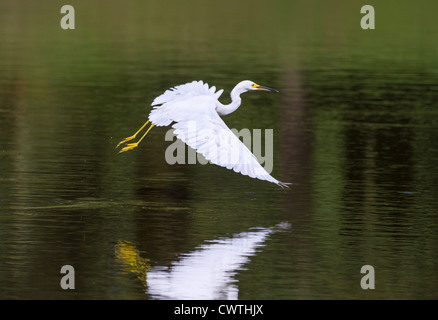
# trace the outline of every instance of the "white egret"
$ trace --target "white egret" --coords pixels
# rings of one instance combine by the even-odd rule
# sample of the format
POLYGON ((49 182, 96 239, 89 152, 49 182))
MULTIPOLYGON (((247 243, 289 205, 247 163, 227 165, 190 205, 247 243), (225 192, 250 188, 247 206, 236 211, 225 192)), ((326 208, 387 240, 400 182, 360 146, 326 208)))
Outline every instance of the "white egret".
POLYGON ((220 117, 231 113, 238 109, 241 104, 241 93, 258 90, 278 92, 274 89, 259 85, 249 80, 245 80, 237 84, 231 92, 231 103, 227 105, 221 104, 218 99, 224 90, 216 90, 215 86, 210 87, 201 81, 195 81, 174 87, 155 98, 151 106, 155 106, 148 116, 148 121, 133 135, 122 140, 116 147, 134 139, 150 122, 150 126, 137 142, 127 144, 119 153, 135 149, 154 126, 166 126, 173 123, 174 133, 178 138, 201 154, 210 162, 250 177, 268 181, 286 188, 288 183, 281 182, 271 176, 259 163, 257 159, 251 152, 227 126, 220 117))

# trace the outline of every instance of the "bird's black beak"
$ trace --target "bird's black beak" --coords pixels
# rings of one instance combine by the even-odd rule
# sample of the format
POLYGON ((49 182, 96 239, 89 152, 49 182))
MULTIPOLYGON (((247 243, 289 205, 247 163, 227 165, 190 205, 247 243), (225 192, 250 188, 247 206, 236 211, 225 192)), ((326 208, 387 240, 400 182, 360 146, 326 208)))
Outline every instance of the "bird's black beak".
POLYGON ((258 86, 257 89, 260 90, 274 92, 280 92, 277 90, 269 87, 263 86, 258 86))

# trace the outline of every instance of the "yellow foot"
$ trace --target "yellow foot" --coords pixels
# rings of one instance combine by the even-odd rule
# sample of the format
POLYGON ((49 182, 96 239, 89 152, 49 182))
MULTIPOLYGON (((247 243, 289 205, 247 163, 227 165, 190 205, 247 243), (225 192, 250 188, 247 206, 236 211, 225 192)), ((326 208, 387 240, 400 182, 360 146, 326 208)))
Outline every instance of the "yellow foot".
POLYGON ((122 148, 119 152, 120 153, 131 150, 137 147, 138 146, 138 142, 136 143, 129 143, 126 147, 122 148))
MULTIPOLYGON (((144 138, 154 125, 155 124, 151 124, 151 125, 139 140, 135 143, 130 143, 119 151, 119 153, 120 153, 131 150, 137 147, 138 145, 144 138)), ((117 148, 121 145, 135 138, 143 129, 149 122, 149 119, 135 134, 131 136, 126 138, 120 142, 118 144, 116 148, 117 148)))
POLYGON ((124 140, 120 141, 116 147, 117 148, 121 145, 129 141, 130 141, 136 137, 136 135, 133 135, 129 137, 126 137, 124 140))

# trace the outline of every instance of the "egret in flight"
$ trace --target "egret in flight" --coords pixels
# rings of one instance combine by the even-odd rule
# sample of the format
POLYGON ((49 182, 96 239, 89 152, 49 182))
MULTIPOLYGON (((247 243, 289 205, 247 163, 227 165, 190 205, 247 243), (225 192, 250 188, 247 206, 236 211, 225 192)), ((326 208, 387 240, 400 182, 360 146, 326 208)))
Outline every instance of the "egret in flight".
POLYGON ((274 183, 284 188, 288 183, 281 182, 271 176, 260 164, 257 159, 251 152, 229 128, 221 118, 221 116, 227 115, 238 109, 241 104, 241 99, 240 95, 248 91, 262 91, 279 92, 274 89, 259 85, 246 79, 237 84, 231 92, 231 104, 225 105, 218 100, 222 93, 222 89, 217 91, 215 86, 210 87, 201 81, 195 81, 177 86, 166 91, 155 99, 150 106, 154 106, 148 117, 148 121, 133 135, 122 140, 117 147, 132 140, 150 123, 149 127, 137 142, 128 144, 120 150, 120 153, 136 148, 154 126, 166 126, 173 123, 174 133, 178 138, 202 155, 212 163, 245 175, 274 183))

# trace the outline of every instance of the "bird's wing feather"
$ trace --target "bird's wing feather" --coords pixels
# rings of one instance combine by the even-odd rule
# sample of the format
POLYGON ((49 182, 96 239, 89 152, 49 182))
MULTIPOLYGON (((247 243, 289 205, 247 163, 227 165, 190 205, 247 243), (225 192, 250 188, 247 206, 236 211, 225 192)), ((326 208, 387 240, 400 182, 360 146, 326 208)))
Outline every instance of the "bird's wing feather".
POLYGON ((191 98, 198 96, 208 95, 218 99, 223 92, 222 88, 216 92, 215 86, 209 87, 207 83, 203 83, 203 81, 194 81, 186 84, 179 85, 167 90, 162 94, 156 98, 154 100, 151 105, 154 106, 160 105, 165 103, 174 102, 191 98))
POLYGON ((259 163, 257 159, 251 152, 227 126, 217 113, 213 107, 208 107, 204 106, 196 115, 192 115, 191 119, 186 119, 178 121, 173 124, 174 133, 178 138, 201 154, 212 163, 251 177, 275 183, 282 187, 287 187, 287 184, 281 182, 272 177, 259 163))

